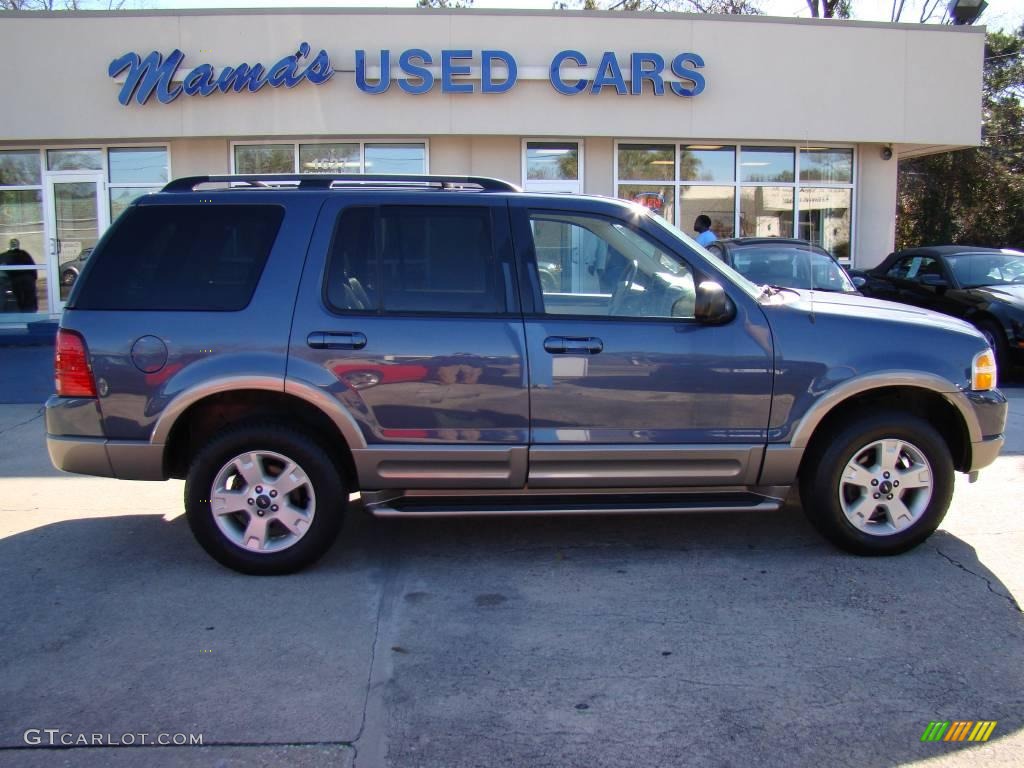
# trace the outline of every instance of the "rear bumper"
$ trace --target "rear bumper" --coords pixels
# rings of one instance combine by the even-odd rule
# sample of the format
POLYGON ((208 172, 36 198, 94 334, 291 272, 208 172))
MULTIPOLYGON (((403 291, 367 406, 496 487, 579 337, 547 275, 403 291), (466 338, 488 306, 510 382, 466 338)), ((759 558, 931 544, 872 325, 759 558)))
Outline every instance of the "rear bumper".
POLYGON ((52 464, 59 470, 80 474, 135 480, 164 480, 163 463, 164 446, 143 441, 109 440, 103 436, 101 417, 97 400, 85 398, 64 398, 53 396, 46 403, 47 446, 52 464))

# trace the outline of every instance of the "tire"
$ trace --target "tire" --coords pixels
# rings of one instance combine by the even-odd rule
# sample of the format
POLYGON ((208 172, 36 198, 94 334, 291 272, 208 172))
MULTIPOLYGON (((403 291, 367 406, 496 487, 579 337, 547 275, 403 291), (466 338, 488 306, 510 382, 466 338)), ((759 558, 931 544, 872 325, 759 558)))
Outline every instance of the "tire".
POLYGON ((286 574, 298 571, 319 559, 336 539, 342 523, 348 495, 337 468, 323 447, 306 435, 278 422, 247 423, 219 434, 197 453, 189 469, 185 486, 185 504, 188 523, 198 543, 218 562, 241 573, 260 575, 286 574), (215 514, 213 500, 217 500, 222 513, 215 514), (284 468, 293 464, 296 470, 286 473, 284 468))
POLYGON ((1009 376, 1008 346, 1005 331, 995 322, 988 320, 979 320, 974 326, 983 334, 992 348, 996 358, 997 370, 997 377, 1001 380, 1009 376))
POLYGON ((62 286, 67 287, 73 286, 77 279, 78 275, 74 270, 66 270, 61 274, 61 278, 60 282, 62 286))
POLYGON ((893 411, 861 414, 840 424, 835 434, 814 442, 808 450, 821 449, 820 455, 807 457, 800 478, 802 506, 809 520, 825 537, 841 548, 859 555, 889 555, 904 552, 918 545, 934 532, 946 514, 952 495, 954 480, 954 469, 949 449, 941 435, 927 422, 917 417, 893 411))

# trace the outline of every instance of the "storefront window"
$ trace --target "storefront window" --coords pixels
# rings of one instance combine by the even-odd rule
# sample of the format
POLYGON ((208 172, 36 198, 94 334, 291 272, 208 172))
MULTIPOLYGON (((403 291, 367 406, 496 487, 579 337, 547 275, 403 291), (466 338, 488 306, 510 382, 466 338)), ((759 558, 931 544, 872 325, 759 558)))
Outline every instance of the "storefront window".
POLYGON ((294 144, 262 144, 260 145, 235 145, 234 150, 234 172, 238 174, 260 174, 295 173, 294 144))
POLYGON ((813 188, 805 187, 800 189, 799 200, 799 237, 806 239, 824 248, 838 258, 845 260, 850 258, 850 235, 852 190, 841 188, 813 188))
POLYGON ((134 200, 146 194, 160 191, 161 187, 111 187, 109 191, 110 211, 110 220, 112 224, 134 200))
POLYGON ((112 148, 108 151, 109 181, 113 183, 166 183, 168 179, 168 150, 163 147, 126 147, 124 148, 112 148))
POLYGON ((717 182, 731 182, 735 180, 735 147, 729 146, 688 145, 680 148, 680 179, 688 181, 717 182))
POLYGON ((619 184, 617 196, 623 199, 642 205, 671 223, 675 224, 675 187, 671 185, 645 184, 619 184))
POLYGON ((801 237, 822 246, 838 258, 849 259, 851 248, 854 152, 849 148, 777 146, 743 146, 697 143, 667 145, 624 142, 617 144, 617 188, 620 198, 641 202, 653 208, 661 207, 662 216, 692 234, 694 220, 701 214, 711 217, 711 229, 718 238, 741 236, 776 237, 801 237), (665 180, 657 186, 639 180, 654 177, 665 180))
POLYGON ((741 152, 740 168, 742 182, 794 182, 794 152, 793 148, 775 147, 757 147, 743 146, 741 152))
POLYGON ((527 142, 526 159, 527 180, 569 180, 573 181, 579 179, 579 145, 575 142, 567 143, 545 142, 527 142))
POLYGON ((734 237, 735 205, 735 187, 729 186, 698 185, 681 187, 680 206, 680 224, 683 229, 690 232, 694 221, 701 213, 711 218, 711 231, 719 238, 734 237))
POLYGON ((800 150, 800 182, 810 181, 832 183, 852 183, 853 171, 853 149, 810 148, 800 150))
POLYGON ((365 172, 380 174, 420 174, 425 173, 426 167, 425 146, 421 144, 365 144, 365 172))
POLYGON ((675 147, 670 145, 619 144, 617 156, 618 168, 618 178, 623 181, 642 180, 673 180, 675 176, 675 147))
MULTIPOLYGON (((0 317, 16 320, 19 315, 48 312, 46 272, 46 254, 44 250, 42 190, 0 190, 0 317)), ((35 152, 36 164, 40 156, 35 152)))
POLYGON ((0 151, 0 186, 28 186, 41 184, 40 154, 37 150, 25 151, 0 151))
POLYGON ((792 187, 758 186, 740 188, 740 237, 793 237, 794 201, 794 191, 792 187))
POLYGON ((360 160, 360 148, 358 143, 320 143, 316 144, 303 144, 299 146, 299 173, 359 173, 361 165, 360 160))
POLYGON ((95 171, 103 169, 103 152, 98 149, 58 149, 47 151, 47 166, 49 171, 95 171))

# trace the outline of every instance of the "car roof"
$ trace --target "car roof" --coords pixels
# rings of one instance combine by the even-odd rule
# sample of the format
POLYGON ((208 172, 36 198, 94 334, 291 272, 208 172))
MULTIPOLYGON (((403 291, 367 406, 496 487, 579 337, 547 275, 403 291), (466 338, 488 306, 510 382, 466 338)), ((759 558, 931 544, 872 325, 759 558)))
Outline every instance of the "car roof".
POLYGON ((894 254, 901 257, 906 256, 920 255, 925 256, 947 256, 976 253, 981 254, 1004 253, 1005 249, 994 248, 981 246, 961 245, 937 245, 935 246, 921 246, 905 249, 898 251, 894 254))
POLYGON ((738 237, 736 238, 722 238, 712 242, 728 246, 777 246, 782 245, 797 246, 818 253, 831 256, 824 248, 806 240, 795 238, 767 237, 738 237))

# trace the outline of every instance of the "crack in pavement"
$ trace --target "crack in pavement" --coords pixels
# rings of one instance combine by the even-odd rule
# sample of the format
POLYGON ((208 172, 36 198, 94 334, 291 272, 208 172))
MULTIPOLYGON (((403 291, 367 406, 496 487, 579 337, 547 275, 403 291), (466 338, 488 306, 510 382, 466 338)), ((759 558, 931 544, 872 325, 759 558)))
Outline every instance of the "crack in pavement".
POLYGON ((13 430, 26 425, 38 419, 43 416, 45 410, 45 406, 40 406, 36 414, 27 420, 3 429, 0 429, 0 435, 2 435, 13 430))
POLYGON ((937 547, 934 547, 934 551, 953 565, 971 575, 985 582, 990 592, 1008 601, 1013 608, 1019 613, 1024 613, 1020 606, 1012 595, 1005 594, 995 589, 990 579, 982 575, 971 570, 955 559, 945 553, 937 547))

